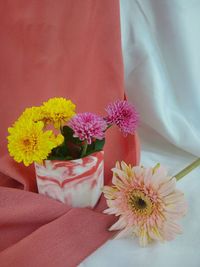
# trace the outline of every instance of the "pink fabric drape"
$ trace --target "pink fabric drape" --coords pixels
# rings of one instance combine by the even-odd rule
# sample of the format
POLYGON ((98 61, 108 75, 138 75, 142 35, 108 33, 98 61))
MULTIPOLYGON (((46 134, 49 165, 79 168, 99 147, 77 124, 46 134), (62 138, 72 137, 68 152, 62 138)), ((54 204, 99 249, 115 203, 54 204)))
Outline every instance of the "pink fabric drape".
MULTIPOLYGON (((123 81, 123 69, 120 40, 119 3, 115 0, 75 0, 47 0, 24 0, 6 1, 2 0, 0 4, 0 36, 1 40, 0 49, 0 95, 1 99, 0 112, 1 116, 0 139, 0 149, 1 153, 0 166, 0 267, 7 267, 37 267, 43 266, 54 267, 75 266, 104 242, 113 235, 106 230, 116 218, 100 213, 105 207, 105 201, 103 196, 94 210, 70 208, 63 204, 35 193, 37 191, 33 167, 27 168, 20 164, 16 164, 7 154, 6 145, 7 129, 26 107, 39 104, 53 96, 61 96, 72 99, 77 105, 78 111, 92 111, 100 114, 104 114, 104 108, 110 101, 124 98, 123 81)), ((107 135, 105 151, 105 182, 109 182, 111 178, 111 168, 117 160, 124 160, 133 164, 137 164, 139 160, 139 143, 136 135, 123 138, 117 129, 113 128, 107 135)))

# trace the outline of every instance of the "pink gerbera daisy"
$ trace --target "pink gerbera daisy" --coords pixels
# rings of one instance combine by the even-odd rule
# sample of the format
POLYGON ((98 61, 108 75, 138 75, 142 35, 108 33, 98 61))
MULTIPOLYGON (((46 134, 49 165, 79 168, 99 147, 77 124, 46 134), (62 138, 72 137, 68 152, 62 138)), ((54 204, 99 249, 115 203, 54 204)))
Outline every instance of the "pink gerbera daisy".
POLYGON ((140 244, 145 247, 149 241, 156 240, 162 241, 174 239, 176 234, 181 233, 181 227, 177 224, 177 220, 181 218, 186 212, 186 204, 183 193, 175 188, 176 184, 176 178, 167 176, 166 170, 162 167, 158 165, 154 168, 134 167, 129 166, 122 162, 120 167, 118 162, 113 170, 113 186, 105 186, 103 191, 109 208, 103 211, 108 214, 115 214, 116 216, 120 216, 118 221, 113 225, 111 226, 110 230, 121 230, 117 237, 121 237, 134 234, 139 237, 140 244))
POLYGON ((107 127, 105 120, 101 117, 95 114, 88 112, 84 112, 86 113, 80 113, 75 116, 70 120, 68 124, 70 128, 74 131, 74 137, 78 137, 81 140, 86 140, 88 144, 91 144, 93 139, 97 139, 102 140, 105 136, 105 131, 107 127))
POLYGON ((113 103, 111 103, 107 106, 106 111, 108 114, 108 116, 106 118, 107 123, 111 125, 114 124, 115 124, 119 127, 121 131, 124 135, 125 136, 128 134, 133 134, 135 131, 137 127, 139 119, 139 115, 134 106, 126 101, 125 100, 123 101, 118 100, 113 103))

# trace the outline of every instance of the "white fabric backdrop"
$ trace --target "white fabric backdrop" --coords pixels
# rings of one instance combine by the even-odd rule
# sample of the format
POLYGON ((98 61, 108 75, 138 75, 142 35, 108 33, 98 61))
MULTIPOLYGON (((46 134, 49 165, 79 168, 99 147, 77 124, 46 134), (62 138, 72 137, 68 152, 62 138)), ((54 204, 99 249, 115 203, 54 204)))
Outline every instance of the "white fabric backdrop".
POLYGON ((200 36, 199 32, 200 24, 200 0, 121 0, 121 15, 122 37, 125 67, 125 74, 126 86, 129 98, 135 103, 141 115, 144 124, 158 132, 170 142, 187 151, 195 155, 200 156, 200 121, 199 117, 200 111, 200 36))
MULTIPOLYGON (((181 169, 194 160, 196 156, 200 156, 200 36, 199 32, 200 26, 200 0, 121 0, 121 13, 122 41, 125 71, 126 88, 129 100, 134 103, 141 115, 141 123, 139 132, 142 146, 141 163, 146 166, 151 166, 159 162, 165 165, 169 170, 170 174, 175 174, 181 169)), ((184 191, 189 205, 189 212, 182 222, 184 233, 175 240, 168 243, 152 245, 146 248, 139 248, 137 240, 128 239, 120 240, 110 240, 84 261, 79 267, 153 267, 200 267, 200 199, 199 195, 200 183, 200 167, 178 182, 177 187, 184 191)))

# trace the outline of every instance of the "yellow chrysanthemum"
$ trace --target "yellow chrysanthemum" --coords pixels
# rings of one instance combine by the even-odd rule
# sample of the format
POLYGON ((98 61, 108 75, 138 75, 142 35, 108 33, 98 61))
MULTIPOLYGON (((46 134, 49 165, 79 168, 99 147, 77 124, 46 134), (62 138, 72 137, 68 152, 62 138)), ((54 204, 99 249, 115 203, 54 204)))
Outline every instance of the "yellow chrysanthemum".
POLYGON ((76 108, 75 104, 71 101, 61 97, 62 98, 55 98, 57 97, 49 99, 47 102, 44 102, 43 105, 42 109, 47 124, 49 123, 53 123, 54 127, 57 129, 61 128, 59 127, 61 126, 75 115, 75 108, 76 108))
POLYGON ((34 122, 43 121, 44 119, 44 114, 42 113, 42 109, 41 107, 37 107, 33 106, 35 107, 26 108, 25 110, 18 119, 16 123, 16 125, 19 121, 26 120, 26 121, 29 120, 34 122))
POLYGON ((64 139, 63 135, 62 134, 58 134, 57 136, 52 135, 51 138, 51 139, 56 145, 57 146, 61 145, 63 143, 64 139))
POLYGON ((14 159, 15 161, 19 162, 23 162, 25 166, 27 166, 34 162, 40 163, 45 159, 46 159, 53 148, 58 146, 59 139, 61 143, 61 139, 60 136, 56 138, 51 130, 43 132, 44 123, 40 121, 36 123, 28 119, 23 118, 19 123, 10 128, 8 128, 9 136, 7 137, 8 141, 8 150, 10 154, 14 159))

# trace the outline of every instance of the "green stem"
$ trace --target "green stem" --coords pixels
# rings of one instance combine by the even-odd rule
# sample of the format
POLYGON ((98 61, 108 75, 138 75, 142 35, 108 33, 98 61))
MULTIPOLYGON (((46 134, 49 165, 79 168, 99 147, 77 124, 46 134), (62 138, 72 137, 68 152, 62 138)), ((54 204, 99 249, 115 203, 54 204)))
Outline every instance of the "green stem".
POLYGON ((105 132, 113 125, 111 124, 109 124, 105 130, 105 132))
POLYGON ((199 165, 200 167, 200 158, 199 158, 196 160, 181 171, 174 176, 177 180, 177 181, 184 177, 185 176, 189 173, 194 169, 198 167, 199 165))
POLYGON ((86 154, 88 144, 87 141, 85 141, 83 147, 81 155, 81 158, 85 156, 84 155, 86 154))

